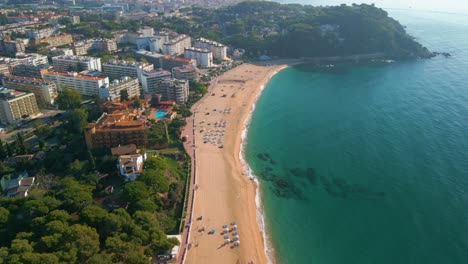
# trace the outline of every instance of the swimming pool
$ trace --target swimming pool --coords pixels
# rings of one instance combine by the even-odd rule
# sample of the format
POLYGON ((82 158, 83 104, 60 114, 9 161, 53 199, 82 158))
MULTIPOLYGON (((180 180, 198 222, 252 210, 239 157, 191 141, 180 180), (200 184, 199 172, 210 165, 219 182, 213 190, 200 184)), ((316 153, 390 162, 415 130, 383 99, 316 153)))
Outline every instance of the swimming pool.
POLYGON ((157 110, 154 114, 154 118, 161 119, 163 119, 165 116, 167 112, 168 111, 161 110, 157 110))

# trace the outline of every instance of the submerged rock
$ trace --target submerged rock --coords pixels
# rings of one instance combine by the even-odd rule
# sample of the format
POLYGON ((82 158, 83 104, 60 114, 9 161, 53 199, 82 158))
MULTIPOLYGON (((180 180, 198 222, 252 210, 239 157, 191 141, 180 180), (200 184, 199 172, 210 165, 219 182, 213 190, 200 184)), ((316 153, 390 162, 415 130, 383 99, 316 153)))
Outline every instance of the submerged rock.
POLYGON ((315 171, 315 169, 313 168, 307 168, 306 173, 307 180, 313 185, 316 185, 317 183, 317 177, 315 171))
POLYGON ((289 171, 293 176, 300 177, 304 174, 303 173, 302 169, 298 168, 292 168, 294 169, 290 169, 289 171))

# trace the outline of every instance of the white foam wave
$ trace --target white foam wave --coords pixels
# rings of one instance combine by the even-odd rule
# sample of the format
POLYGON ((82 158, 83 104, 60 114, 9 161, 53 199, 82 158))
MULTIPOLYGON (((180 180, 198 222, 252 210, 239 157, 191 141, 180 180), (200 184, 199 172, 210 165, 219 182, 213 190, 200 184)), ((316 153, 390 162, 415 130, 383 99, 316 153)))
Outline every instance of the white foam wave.
MULTIPOLYGON (((239 158, 243 168, 244 175, 256 183, 256 192, 255 199, 257 211, 257 223, 261 232, 262 232, 264 244, 265 253, 267 258, 267 263, 275 263, 274 253, 274 249, 271 244, 270 240, 266 232, 265 221, 262 203, 261 198, 261 194, 260 183, 258 179, 249 165, 245 159, 245 148, 247 144, 247 137, 248 129, 250 125, 252 116, 257 103, 254 103, 244 123, 244 128, 241 134, 241 146, 239 154, 239 158)), ((261 87, 259 92, 256 97, 255 102, 259 99, 265 87, 265 84, 261 86, 261 87)), ((273 72, 270 78, 274 76, 280 70, 273 72)))

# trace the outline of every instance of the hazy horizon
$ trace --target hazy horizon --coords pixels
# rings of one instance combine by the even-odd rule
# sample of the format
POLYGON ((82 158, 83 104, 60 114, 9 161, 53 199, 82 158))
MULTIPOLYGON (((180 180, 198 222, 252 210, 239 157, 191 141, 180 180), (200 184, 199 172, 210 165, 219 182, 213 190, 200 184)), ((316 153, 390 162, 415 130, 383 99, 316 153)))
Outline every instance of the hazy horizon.
POLYGON ((414 9, 435 11, 446 12, 468 12, 468 1, 458 0, 446 0, 442 1, 438 0, 277 0, 278 2, 289 3, 297 3, 315 5, 333 5, 359 3, 367 3, 369 4, 374 3, 376 6, 384 8, 391 8, 414 9))

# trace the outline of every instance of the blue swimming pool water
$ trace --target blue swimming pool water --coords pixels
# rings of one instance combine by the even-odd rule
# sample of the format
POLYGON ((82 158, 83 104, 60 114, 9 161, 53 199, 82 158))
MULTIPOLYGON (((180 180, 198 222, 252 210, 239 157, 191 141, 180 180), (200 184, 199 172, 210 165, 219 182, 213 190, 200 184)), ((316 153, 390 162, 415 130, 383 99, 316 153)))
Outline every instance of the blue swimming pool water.
POLYGON ((159 110, 155 112, 154 115, 155 118, 162 119, 164 118, 167 112, 168 111, 159 110))

